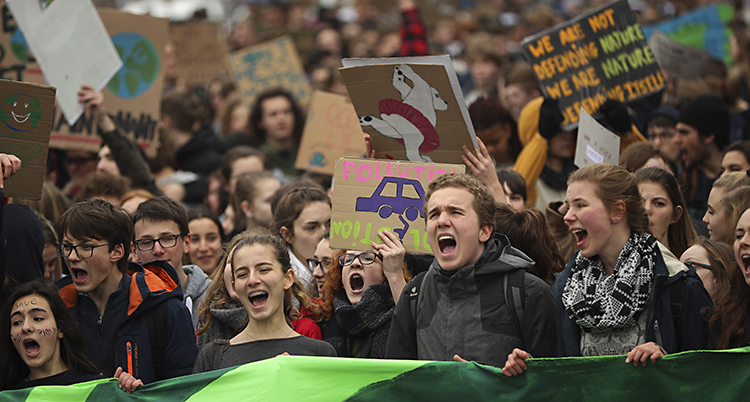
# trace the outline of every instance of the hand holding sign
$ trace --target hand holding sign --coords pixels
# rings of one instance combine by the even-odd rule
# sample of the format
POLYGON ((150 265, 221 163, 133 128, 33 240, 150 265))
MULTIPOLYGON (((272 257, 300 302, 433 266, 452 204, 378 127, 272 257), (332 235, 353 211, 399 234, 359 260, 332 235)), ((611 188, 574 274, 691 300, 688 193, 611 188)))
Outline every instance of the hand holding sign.
POLYGON ((102 93, 87 85, 82 85, 77 94, 78 96, 78 102, 84 104, 84 110, 91 112, 95 119, 98 125, 105 133, 116 129, 116 125, 109 116, 104 105, 104 97, 102 93))
POLYGON ((7 154, 0 154, 0 165, 2 169, 2 177, 0 177, 0 189, 4 187, 4 181, 9 178, 20 170, 21 166, 21 160, 17 157, 13 155, 7 154))
POLYGON ((403 272, 404 260, 406 250, 398 235, 386 229, 378 232, 378 236, 382 243, 382 245, 372 241, 373 250, 381 256, 383 267, 383 272, 387 280, 394 298, 394 302, 398 303, 402 290, 406 283, 403 272))

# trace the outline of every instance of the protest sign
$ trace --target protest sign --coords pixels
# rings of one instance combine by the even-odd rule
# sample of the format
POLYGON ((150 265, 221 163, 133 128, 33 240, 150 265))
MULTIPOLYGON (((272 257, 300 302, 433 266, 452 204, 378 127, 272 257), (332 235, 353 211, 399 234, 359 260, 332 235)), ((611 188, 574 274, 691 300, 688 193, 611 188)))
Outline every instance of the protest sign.
POLYGON ((690 80, 699 78, 702 70, 707 61, 711 59, 711 54, 706 50, 685 45, 678 43, 659 31, 654 31, 649 41, 649 44, 660 66, 674 76, 690 80))
POLYGON ((621 140, 619 136, 606 129, 581 107, 579 125, 577 136, 577 143, 574 161, 575 165, 580 168, 597 163, 606 163, 616 165, 619 163, 620 150, 620 144, 621 140))
POLYGON ((473 140, 450 81, 447 71, 443 65, 398 63, 356 66, 340 69, 363 130, 372 137, 372 146, 376 151, 376 157, 384 159, 406 160, 417 162, 463 163, 463 145, 473 150, 473 140))
POLYGON ((176 49, 178 76, 183 79, 188 87, 193 88, 206 84, 226 71, 225 61, 227 53, 226 43, 220 39, 221 24, 202 21, 176 22, 169 26, 170 37, 174 43, 176 49))
POLYGON ((474 129, 462 91, 461 85, 455 72, 451 58, 449 55, 434 56, 403 57, 395 58, 351 58, 342 60, 342 64, 344 68, 369 65, 393 64, 404 63, 429 64, 440 65, 444 66, 447 72, 449 80, 458 104, 475 148, 479 148, 474 129))
POLYGON ((307 116, 295 165, 296 168, 333 176, 336 160, 345 156, 361 156, 365 154, 365 148, 362 131, 355 111, 352 105, 345 96, 321 91, 314 91, 307 116))
POLYGON ((57 88, 57 103, 68 121, 75 122, 83 112, 83 107, 77 100, 77 94, 82 84, 87 84, 100 91, 120 69, 123 64, 98 15, 90 0, 57 0, 43 6, 44 2, 21 0, 9 0, 8 6, 21 30, 25 33, 26 44, 33 53, 44 74, 46 82, 57 88))
POLYGON ((557 99, 564 118, 563 127, 567 130, 572 129, 578 121, 580 107, 584 108, 589 114, 594 114, 608 98, 628 102, 654 93, 665 87, 665 79, 632 10, 626 0, 621 0, 588 12, 550 29, 525 39, 522 44, 523 50, 532 67, 546 97, 557 99))
MULTIPOLYGON (((125 64, 102 91, 105 105, 111 117, 145 152, 148 157, 155 157, 158 143, 157 123, 160 117, 160 103, 163 86, 164 47, 166 42, 168 19, 135 15, 107 9, 99 9, 99 14, 125 64)), ((7 50, 1 55, 0 61, 7 69, 0 69, 0 77, 42 84, 48 83, 34 58, 29 54, 24 35, 17 27, 7 5, 2 6, 2 29, 0 33, 0 46, 7 50)), ((92 116, 83 115, 71 126, 58 106, 54 115, 50 144, 51 148, 98 151, 101 142, 92 116)))
POLYGON ((285 36, 280 38, 251 47, 241 51, 230 53, 227 57, 228 66, 240 95, 244 102, 252 109, 256 97, 265 90, 275 88, 281 88, 290 92, 294 98, 303 106, 307 105, 311 96, 311 91, 297 51, 290 37, 285 36))
POLYGON ((432 254, 427 238, 423 208, 424 199, 429 183, 439 176, 448 173, 464 173, 465 165, 421 163, 385 160, 379 160, 347 157, 338 160, 335 167, 330 247, 338 249, 372 250, 372 242, 382 243, 376 232, 387 229, 399 236, 408 252, 432 254))
POLYGON ((55 104, 55 88, 47 86, 4 80, 0 80, 0 87, 0 147, 0 153, 16 155, 21 161, 21 168, 15 175, 4 182, 4 192, 9 196, 26 199, 37 200, 41 199, 43 181, 45 176, 49 142, 55 104))
POLYGON ((727 24, 734 20, 734 10, 731 4, 720 3, 696 9, 666 21, 642 27, 644 33, 649 40, 655 32, 660 32, 679 43, 693 47, 708 50, 714 58, 722 60, 730 66, 732 62, 732 58, 729 40, 733 33, 727 24))

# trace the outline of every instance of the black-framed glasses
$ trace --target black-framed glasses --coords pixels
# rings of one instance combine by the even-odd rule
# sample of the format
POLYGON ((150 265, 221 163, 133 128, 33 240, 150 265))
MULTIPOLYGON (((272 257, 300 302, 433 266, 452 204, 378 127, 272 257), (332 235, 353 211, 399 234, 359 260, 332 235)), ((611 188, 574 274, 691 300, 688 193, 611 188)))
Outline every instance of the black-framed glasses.
POLYGON ((314 258, 310 258, 306 260, 309 268, 311 272, 314 272, 318 264, 321 268, 321 269, 324 274, 327 274, 327 270, 330 268, 331 262, 330 260, 325 260, 321 261, 314 258))
POLYGON ((69 257, 74 250, 78 258, 85 259, 91 258, 93 255, 94 249, 100 247, 107 246, 110 244, 90 245, 86 244, 75 246, 69 244, 57 243, 56 248, 57 254, 62 257, 65 258, 69 257))
POLYGON ((690 266, 696 269, 698 268, 702 268, 713 271, 712 270, 714 269, 711 266, 711 265, 701 263, 693 261, 689 261, 684 264, 690 266))
POLYGON ((157 242, 162 248, 170 248, 175 247, 177 243, 177 239, 184 234, 178 234, 176 235, 169 235, 163 236, 157 239, 142 239, 133 241, 134 244, 139 251, 152 251, 157 242))
POLYGON ((378 255, 371 251, 367 251, 359 254, 349 253, 342 254, 338 256, 339 263, 343 266, 348 266, 352 264, 357 258, 362 265, 369 265, 373 263, 378 256, 378 255))

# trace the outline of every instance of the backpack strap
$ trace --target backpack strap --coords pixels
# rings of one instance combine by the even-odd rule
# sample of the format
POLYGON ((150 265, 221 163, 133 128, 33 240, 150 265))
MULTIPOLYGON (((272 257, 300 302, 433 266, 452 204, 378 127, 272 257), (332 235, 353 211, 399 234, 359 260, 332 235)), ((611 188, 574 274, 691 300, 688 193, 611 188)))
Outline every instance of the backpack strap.
POLYGON ((214 358, 212 370, 216 370, 220 369, 221 362, 224 352, 228 349, 229 345, 229 340, 225 339, 217 339, 213 341, 214 353, 214 358))
POLYGON ((417 323, 417 305, 419 293, 423 279, 427 272, 422 272, 415 277, 410 283, 409 292, 407 296, 409 300, 410 309, 411 315, 415 328, 417 323))
POLYGON ((522 344, 525 348, 522 326, 525 315, 523 306, 525 298, 524 283, 523 284, 525 271, 522 269, 518 269, 504 274, 503 281, 503 294, 511 316, 513 320, 516 330, 522 344))
POLYGON ((158 380, 164 379, 164 357, 168 342, 166 325, 163 312, 163 303, 158 303, 152 308, 148 310, 144 313, 150 343, 151 347, 152 359, 155 369, 156 376, 158 380))

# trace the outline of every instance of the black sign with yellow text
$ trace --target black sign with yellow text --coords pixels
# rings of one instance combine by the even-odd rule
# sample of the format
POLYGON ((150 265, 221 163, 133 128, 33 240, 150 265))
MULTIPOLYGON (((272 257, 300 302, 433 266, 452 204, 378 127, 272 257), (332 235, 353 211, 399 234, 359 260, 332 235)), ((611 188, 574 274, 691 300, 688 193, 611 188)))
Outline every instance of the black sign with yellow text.
POLYGON ((568 130, 577 124, 581 106, 592 116, 609 97, 626 103, 657 92, 665 87, 665 79, 634 13, 630 8, 626 0, 621 0, 588 12, 550 29, 524 39, 522 44, 524 52, 540 83, 545 96, 559 100, 560 108, 564 118, 563 127, 568 130))

